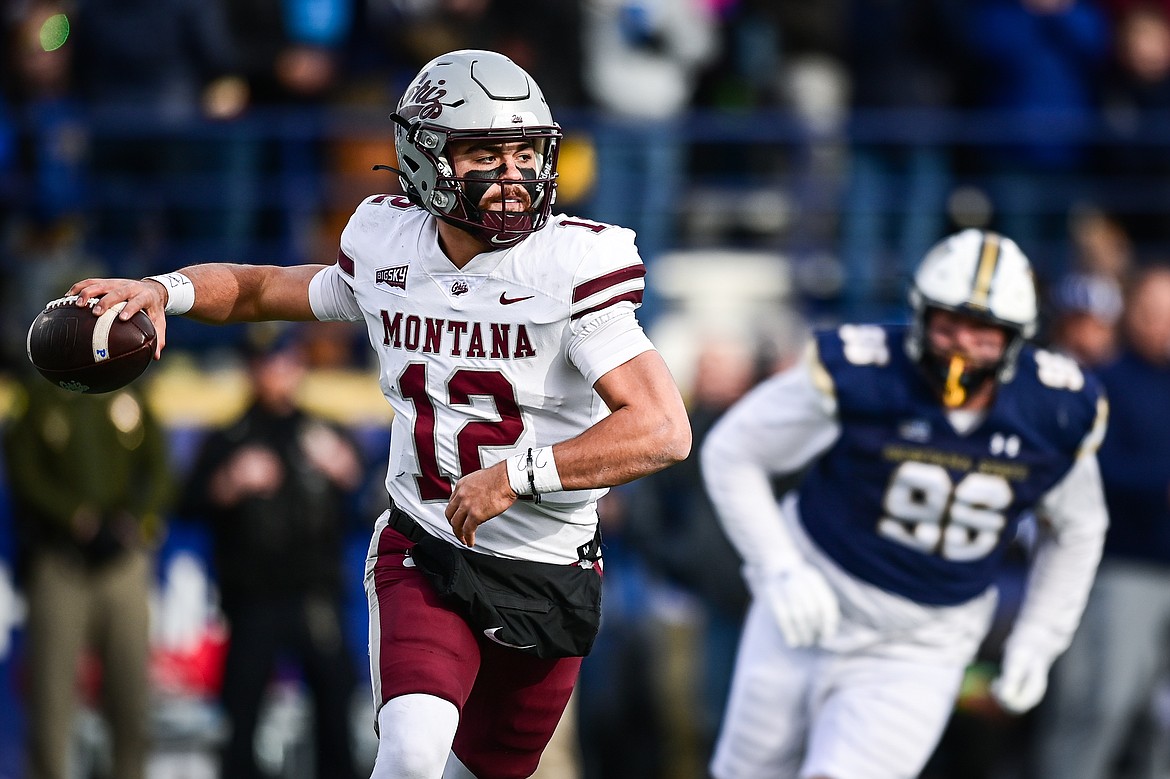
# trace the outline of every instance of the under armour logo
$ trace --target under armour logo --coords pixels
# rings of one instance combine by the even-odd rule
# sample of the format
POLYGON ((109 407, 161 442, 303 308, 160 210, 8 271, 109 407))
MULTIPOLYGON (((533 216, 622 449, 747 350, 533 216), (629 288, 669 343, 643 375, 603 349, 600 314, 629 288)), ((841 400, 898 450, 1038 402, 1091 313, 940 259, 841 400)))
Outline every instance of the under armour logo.
POLYGON ((1004 435, 1000 433, 996 433, 991 437, 990 444, 990 450, 991 454, 996 456, 1005 455, 1010 458, 1016 457, 1019 453, 1021 445, 1020 437, 1016 435, 1004 435))
POLYGON ((917 419, 901 421, 898 426, 898 432, 901 437, 906 440, 921 443, 928 441, 931 437, 931 427, 929 421, 917 419))

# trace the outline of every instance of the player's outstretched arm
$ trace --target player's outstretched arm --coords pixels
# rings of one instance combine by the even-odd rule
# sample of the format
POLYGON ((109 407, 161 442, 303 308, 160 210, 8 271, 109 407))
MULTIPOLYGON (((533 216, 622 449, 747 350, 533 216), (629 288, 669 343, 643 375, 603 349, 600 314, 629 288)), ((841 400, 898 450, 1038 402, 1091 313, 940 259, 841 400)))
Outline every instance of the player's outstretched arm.
MULTIPOLYGON (((1109 520, 1096 455, 1087 453, 1080 456, 1072 469, 1042 500, 1037 512, 1043 519, 1039 544, 1033 555, 1023 601, 1010 634, 1005 642, 1000 675, 992 682, 991 693, 1005 710, 1014 714, 1022 714, 1039 704, 1046 692, 1049 670, 1056 658, 1067 648, 1080 621, 1102 553, 1109 520)), ((1104 435, 1104 411, 1099 419, 1100 435, 1104 435)))
MULTIPOLYGON (((551 449, 560 488, 565 490, 593 489, 620 485, 663 469, 686 458, 691 448, 691 427, 681 395, 665 363, 656 351, 647 351, 608 372, 595 383, 594 388, 612 413, 576 437, 556 444, 551 449)), ((464 476, 455 486, 446 514, 457 537, 469 546, 474 544, 475 528, 505 510, 518 498, 509 481, 509 459, 489 467, 464 476)))
POLYGON ((795 647, 815 645, 831 637, 837 630, 840 612, 836 596, 821 572, 806 562, 788 531, 772 490, 771 476, 797 472, 808 466, 836 440, 840 431, 834 405, 814 377, 815 351, 809 350, 808 358, 756 387, 730 409, 707 435, 699 459, 705 486, 723 528, 745 562, 743 574, 754 598, 766 604, 788 645, 795 647))
POLYGON ((154 279, 85 279, 74 284, 68 294, 79 296, 77 305, 85 306, 90 299, 97 298, 100 302, 91 310, 97 316, 120 302, 126 302, 119 319, 127 320, 140 310, 149 316, 158 334, 156 358, 160 356, 165 343, 166 312, 176 310, 172 296, 185 295, 191 307, 182 306, 184 315, 200 321, 216 324, 235 322, 279 320, 290 321, 308 321, 315 318, 309 302, 308 289, 312 277, 322 269, 322 265, 272 266, 215 263, 190 266, 176 272, 186 279, 178 286, 154 279))

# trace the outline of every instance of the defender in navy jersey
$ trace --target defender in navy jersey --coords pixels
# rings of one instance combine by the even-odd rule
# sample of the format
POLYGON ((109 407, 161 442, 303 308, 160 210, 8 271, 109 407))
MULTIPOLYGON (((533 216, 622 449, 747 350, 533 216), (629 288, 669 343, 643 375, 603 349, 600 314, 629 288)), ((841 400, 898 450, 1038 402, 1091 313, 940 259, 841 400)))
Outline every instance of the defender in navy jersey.
POLYGON ((123 318, 144 309, 165 341, 165 314, 187 314, 208 322, 318 319, 363 322, 379 362, 381 389, 395 412, 386 485, 392 505, 375 523, 364 575, 370 606, 371 672, 379 742, 374 779, 521 779, 532 775, 566 704, 598 625, 600 588, 597 501, 607 489, 659 470, 688 456, 691 432, 678 388, 634 316, 644 289, 644 271, 631 230, 552 213, 560 132, 535 81, 512 61, 494 52, 467 50, 443 55, 427 64, 408 87, 393 117, 402 195, 375 195, 359 205, 342 234, 336 264, 288 267, 206 264, 142 281, 89 279, 72 286, 80 300, 99 299, 95 314, 126 300, 123 318))
POLYGON ((1013 241, 990 232, 967 230, 943 240, 922 259, 909 296, 914 315, 910 326, 847 325, 814 335, 804 362, 767 380, 735 405, 707 437, 702 453, 703 478, 726 530, 745 561, 744 574, 753 592, 730 699, 711 770, 717 779, 908 779, 918 775, 942 734, 965 671, 990 626, 996 599, 994 573, 1023 516, 1034 513, 1043 529, 1020 613, 1005 646, 1002 670, 991 689, 1003 708, 1016 714, 1032 708, 1045 693, 1049 666, 1072 640, 1101 552, 1107 521, 1095 451, 1104 433, 1107 405, 1102 389, 1069 358, 1028 345, 1038 318, 1030 264, 1013 241), (800 486, 777 506, 770 489, 770 476, 804 471, 800 486))

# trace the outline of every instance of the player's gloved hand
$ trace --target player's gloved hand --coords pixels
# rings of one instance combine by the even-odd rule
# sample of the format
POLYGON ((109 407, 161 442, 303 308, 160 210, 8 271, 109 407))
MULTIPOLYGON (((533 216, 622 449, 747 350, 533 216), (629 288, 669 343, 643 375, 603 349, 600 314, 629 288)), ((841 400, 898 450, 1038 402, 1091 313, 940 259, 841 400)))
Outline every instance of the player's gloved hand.
POLYGON ((816 569, 804 563, 798 563, 785 569, 765 571, 749 568, 746 577, 754 598, 764 601, 775 619, 786 642, 793 647, 811 646, 831 637, 836 633, 840 614, 837 598, 823 575, 816 569))
POLYGON ((1048 654, 1025 648, 1014 648, 1006 651, 1001 666, 1000 674, 990 685, 990 693, 1004 710, 1013 714, 1023 714, 1037 705, 1044 697, 1048 683, 1048 675, 1053 659, 1048 654))

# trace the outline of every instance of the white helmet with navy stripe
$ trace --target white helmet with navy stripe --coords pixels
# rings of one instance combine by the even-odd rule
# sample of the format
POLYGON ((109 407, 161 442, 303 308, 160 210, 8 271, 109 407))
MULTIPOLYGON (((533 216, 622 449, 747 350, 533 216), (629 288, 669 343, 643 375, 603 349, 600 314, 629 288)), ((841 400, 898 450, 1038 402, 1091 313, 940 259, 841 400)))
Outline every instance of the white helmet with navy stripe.
POLYGON ((926 313, 933 308, 958 312, 999 325, 1012 334, 1004 356, 997 370, 997 379, 1008 382, 1014 374, 1017 358, 1024 341, 1035 336, 1038 320, 1037 294, 1032 268, 1027 258, 1014 241, 994 232, 971 228, 961 231, 942 240, 928 251, 915 273, 908 298, 913 312, 913 326, 907 341, 907 349, 912 359, 921 362, 927 359, 924 343, 926 313))

